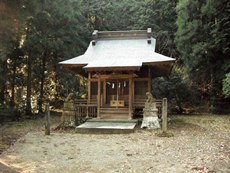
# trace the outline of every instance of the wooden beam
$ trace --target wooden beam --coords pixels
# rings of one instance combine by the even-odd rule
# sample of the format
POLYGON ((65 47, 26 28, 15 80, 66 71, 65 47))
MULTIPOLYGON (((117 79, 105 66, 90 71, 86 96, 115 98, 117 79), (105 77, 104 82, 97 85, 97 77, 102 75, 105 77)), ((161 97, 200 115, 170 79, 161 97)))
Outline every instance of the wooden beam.
POLYGON ((99 31, 98 34, 98 38, 117 38, 115 39, 120 38, 146 38, 146 30, 131 30, 129 31, 99 31))
POLYGON ((134 81, 148 81, 149 79, 149 77, 145 77, 141 78, 134 78, 134 81))
POLYGON ((85 69, 87 71, 120 71, 124 70, 129 71, 134 71, 138 70, 139 71, 141 67, 139 66, 131 66, 133 67, 128 66, 125 66, 121 67, 87 67, 83 68, 85 67, 82 68, 85 69))
POLYGON ((107 79, 127 79, 137 77, 137 75, 135 74, 113 74, 109 75, 97 75, 96 78, 107 79))
POLYGON ((143 63, 143 65, 156 66, 157 66, 160 65, 158 66, 170 65, 175 62, 173 61, 175 60, 167 60, 169 61, 159 62, 151 62, 143 63))
POLYGON ((98 78, 98 90, 97 103, 97 118, 100 118, 100 111, 101 97, 101 80, 102 79, 98 78))
POLYGON ((91 78, 90 81, 93 82, 97 82, 99 80, 96 78, 91 78))

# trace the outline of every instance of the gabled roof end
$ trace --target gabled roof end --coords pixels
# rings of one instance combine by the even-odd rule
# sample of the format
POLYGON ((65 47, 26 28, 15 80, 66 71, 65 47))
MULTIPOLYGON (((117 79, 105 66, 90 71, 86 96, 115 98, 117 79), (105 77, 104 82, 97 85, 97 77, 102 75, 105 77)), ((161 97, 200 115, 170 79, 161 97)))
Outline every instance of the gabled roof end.
POLYGON ((152 33, 152 29, 151 28, 147 28, 147 37, 150 38, 151 38, 152 33))

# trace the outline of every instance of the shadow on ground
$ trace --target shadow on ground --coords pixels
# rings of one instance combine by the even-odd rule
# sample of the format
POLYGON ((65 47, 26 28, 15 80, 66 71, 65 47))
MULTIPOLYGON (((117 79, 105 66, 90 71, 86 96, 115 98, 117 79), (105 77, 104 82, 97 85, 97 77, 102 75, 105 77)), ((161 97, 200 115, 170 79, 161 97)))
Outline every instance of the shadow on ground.
POLYGON ((17 170, 13 168, 9 167, 6 165, 2 163, 0 163, 0 173, 19 173, 22 171, 18 170, 17 170))

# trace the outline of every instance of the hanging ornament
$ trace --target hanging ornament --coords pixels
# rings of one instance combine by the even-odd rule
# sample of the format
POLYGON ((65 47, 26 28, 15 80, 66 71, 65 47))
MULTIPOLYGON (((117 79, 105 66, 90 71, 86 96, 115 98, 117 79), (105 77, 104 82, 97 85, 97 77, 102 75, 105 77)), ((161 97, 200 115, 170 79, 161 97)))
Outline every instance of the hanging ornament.
POLYGON ((120 83, 119 81, 118 87, 120 88, 120 83))
POLYGON ((124 87, 126 87, 126 81, 124 81, 124 87))
POLYGON ((114 83, 112 83, 112 87, 114 90, 114 83))

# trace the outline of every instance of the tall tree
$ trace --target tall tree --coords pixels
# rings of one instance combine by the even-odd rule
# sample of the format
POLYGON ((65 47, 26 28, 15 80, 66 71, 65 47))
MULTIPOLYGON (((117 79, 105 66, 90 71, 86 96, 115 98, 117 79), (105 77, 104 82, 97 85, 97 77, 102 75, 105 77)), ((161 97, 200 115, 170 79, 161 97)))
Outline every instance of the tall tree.
MULTIPOLYGON (((85 38, 87 33, 87 21, 81 15, 80 8, 81 2, 77 1, 71 1, 65 2, 61 1, 53 1, 44 1, 39 11, 31 17, 27 24, 27 30, 29 30, 26 35, 25 46, 26 44, 27 54, 30 53, 33 57, 33 70, 37 72, 33 75, 31 75, 35 78, 34 82, 38 84, 33 86, 35 87, 34 90, 39 93, 38 100, 38 106, 39 112, 42 112, 43 102, 44 98, 53 99, 53 94, 57 99, 57 92, 58 78, 59 72, 59 68, 57 64, 60 60, 72 57, 83 52, 86 46, 85 42, 85 38), (84 25, 83 21, 86 21, 84 25), (83 24, 79 25, 79 22, 83 24), (53 88, 49 88, 50 85, 53 88)), ((28 94, 27 100, 29 100, 29 96, 28 94)), ((30 86, 29 82, 27 86, 30 86)), ((29 101, 26 102, 29 104, 29 101)), ((28 66, 28 70, 30 69, 28 66)))
POLYGON ((177 29, 176 22, 177 17, 176 10, 177 0, 171 1, 173 0, 147 0, 142 2, 138 8, 136 15, 137 23, 136 21, 135 28, 137 29, 141 29, 152 28, 153 32, 153 37, 157 39, 156 51, 163 54, 168 56, 177 58, 178 56, 178 52, 175 43, 175 34, 177 29))
POLYGON ((125 0, 127 1, 119 0, 115 1, 113 0, 98 0, 94 1, 83 1, 83 5, 85 13, 85 15, 88 19, 90 25, 92 29, 101 30, 125 30, 132 29, 137 20, 137 16, 136 14, 138 10, 139 6, 142 2, 141 2, 137 0, 125 0))
POLYGON ((226 98, 230 98, 230 73, 227 73, 226 76, 223 81, 223 92, 226 98))
MULTIPOLYGON (((3 98, 4 93, 11 91, 11 97, 10 102, 11 106, 15 106, 15 93, 17 89, 23 87, 21 86, 16 88, 15 87, 18 83, 18 81, 22 82, 24 80, 18 78, 19 73, 22 73, 23 66, 20 67, 23 62, 21 62, 23 55, 23 50, 22 50, 24 31, 25 26, 24 23, 28 15, 34 10, 34 6, 35 2, 32 2, 28 0, 22 0, 24 1, 16 0, 9 1, 5 0, 0 1, 0 9, 1 7, 0 14, 1 21, 0 30, 0 37, 1 41, 0 46, 0 54, 1 60, 0 62, 3 68, 2 69, 3 72, 0 78, 1 82, 1 102, 6 104, 6 93, 3 98), (10 86, 6 86, 9 82, 10 86)), ((18 85, 23 85, 21 83, 18 85)))
POLYGON ((230 2, 225 0, 217 1, 204 0, 200 1, 180 0, 177 6, 178 17, 177 22, 178 27, 176 39, 176 42, 183 59, 182 59, 185 66, 188 72, 193 85, 195 85, 200 91, 209 95, 209 98, 214 98, 222 96, 222 80, 226 72, 230 70, 229 61, 229 55, 230 51, 229 42, 229 16, 230 2))
POLYGON ((1 105, 4 105, 6 101, 6 97, 5 94, 7 93, 6 90, 7 86, 6 85, 7 73, 4 72, 7 72, 7 59, 8 53, 9 55, 12 50, 11 49, 13 41, 13 40, 16 36, 16 32, 15 21, 16 15, 15 13, 16 9, 15 4, 14 6, 12 2, 3 1, 0 1, 0 17, 1 21, 0 30, 0 38, 1 42, 0 43, 0 65, 1 63, 0 69, 2 73, 1 74, 0 78, 1 96, 1 105), (11 14, 12 7, 14 9, 11 14))

